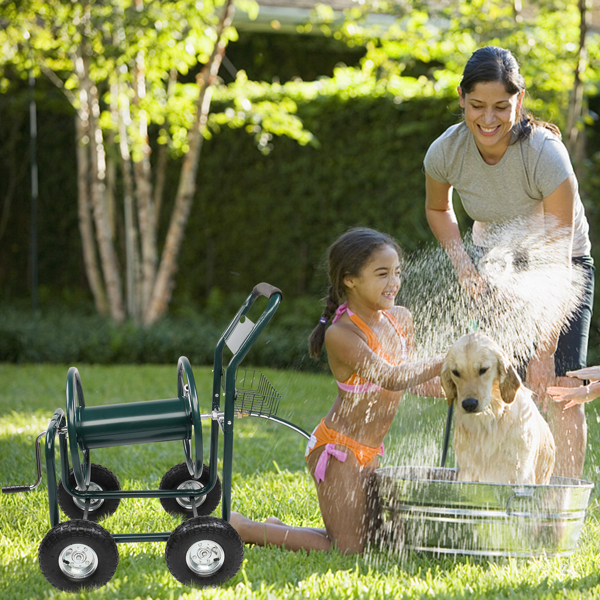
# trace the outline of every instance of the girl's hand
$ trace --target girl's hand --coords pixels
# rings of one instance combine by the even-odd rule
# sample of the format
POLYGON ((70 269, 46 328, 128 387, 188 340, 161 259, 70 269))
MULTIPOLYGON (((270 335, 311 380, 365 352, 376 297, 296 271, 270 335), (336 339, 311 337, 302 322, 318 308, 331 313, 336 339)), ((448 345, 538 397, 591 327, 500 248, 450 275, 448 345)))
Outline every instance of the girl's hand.
POLYGON ((562 387, 550 387, 546 390, 555 402, 567 402, 565 409, 584 403, 589 402, 600 396, 600 382, 595 382, 586 386, 580 386, 576 388, 562 387))

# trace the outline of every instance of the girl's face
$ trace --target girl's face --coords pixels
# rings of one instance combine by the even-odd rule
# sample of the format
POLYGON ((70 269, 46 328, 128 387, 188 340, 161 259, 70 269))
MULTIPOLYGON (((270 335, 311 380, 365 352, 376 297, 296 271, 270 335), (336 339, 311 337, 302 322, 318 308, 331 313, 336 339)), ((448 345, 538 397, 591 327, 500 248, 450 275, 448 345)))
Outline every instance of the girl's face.
POLYGON ((362 304, 370 310, 382 310, 392 308, 400 287, 400 262, 397 252, 393 247, 386 245, 374 251, 370 259, 364 266, 358 276, 345 276, 344 281, 349 299, 362 304))
POLYGON ((471 92, 463 94, 461 88, 458 89, 461 106, 464 110, 464 116, 466 124, 473 135, 476 143, 482 155, 503 153, 510 143, 511 131, 517 120, 521 108, 524 92, 510 94, 506 91, 503 82, 481 82, 476 84, 471 92))

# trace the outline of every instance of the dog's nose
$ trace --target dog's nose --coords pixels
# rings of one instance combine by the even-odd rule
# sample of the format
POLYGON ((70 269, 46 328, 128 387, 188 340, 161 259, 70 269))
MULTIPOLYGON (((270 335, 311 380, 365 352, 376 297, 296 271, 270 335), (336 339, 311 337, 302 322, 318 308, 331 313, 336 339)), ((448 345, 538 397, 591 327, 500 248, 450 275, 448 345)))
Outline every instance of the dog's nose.
POLYGON ((462 401, 462 406, 465 411, 469 413, 475 412, 477 410, 478 404, 478 400, 474 398, 467 398, 462 401))

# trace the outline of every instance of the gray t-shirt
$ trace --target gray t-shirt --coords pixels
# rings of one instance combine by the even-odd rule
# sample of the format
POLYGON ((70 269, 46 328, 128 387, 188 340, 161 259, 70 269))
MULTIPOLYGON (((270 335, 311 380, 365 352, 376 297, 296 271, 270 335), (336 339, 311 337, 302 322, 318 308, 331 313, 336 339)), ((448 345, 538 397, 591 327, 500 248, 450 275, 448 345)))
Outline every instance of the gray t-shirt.
MULTIPOLYGON (((534 217, 543 215, 542 200, 553 192, 574 172, 567 150, 560 140, 547 129, 538 127, 525 139, 509 145, 501 160, 496 165, 488 165, 483 159, 477 147, 473 136, 465 123, 461 123, 451 127, 431 144, 424 161, 425 171, 434 180, 452 185, 458 193, 466 212, 476 223, 474 227, 474 241, 483 245, 486 227, 520 217, 534 217)), ((576 191, 572 256, 583 256, 590 254, 589 228, 579 193, 576 191)))

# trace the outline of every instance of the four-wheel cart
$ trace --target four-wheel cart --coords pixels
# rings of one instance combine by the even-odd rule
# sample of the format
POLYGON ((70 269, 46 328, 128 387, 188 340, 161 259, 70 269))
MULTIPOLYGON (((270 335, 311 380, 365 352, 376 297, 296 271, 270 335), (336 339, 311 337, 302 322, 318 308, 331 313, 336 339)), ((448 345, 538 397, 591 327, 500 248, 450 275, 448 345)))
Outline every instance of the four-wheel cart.
POLYGON ((80 375, 74 366, 68 370, 66 390, 66 413, 58 407, 45 431, 36 438, 38 481, 33 485, 2 487, 4 493, 32 491, 42 480, 40 439, 45 436, 45 457, 51 529, 39 545, 40 569, 50 583, 61 590, 76 592, 83 588, 99 587, 107 583, 115 573, 119 558, 117 543, 166 542, 165 555, 167 565, 174 577, 184 584, 202 586, 219 584, 233 577, 240 568, 244 552, 242 540, 230 524, 233 451, 233 425, 235 416, 254 416, 276 421, 307 437, 303 430, 275 416, 281 397, 261 373, 237 368, 274 314, 282 298, 281 290, 263 282, 254 288, 219 340, 215 349, 211 412, 201 414, 195 382, 189 361, 182 355, 177 364, 177 398, 91 407, 86 405, 80 375), (170 441, 182 439, 186 461, 175 466, 165 474, 157 490, 122 490, 116 476, 104 466, 90 462, 90 451, 95 448, 170 441), (116 510, 122 498, 158 498, 167 512, 184 516, 185 520, 172 532, 112 534, 96 522, 116 510), (255 325, 245 316, 260 296, 268 297, 268 303, 255 325), (210 419, 209 461, 204 465, 202 419, 210 419), (216 474, 220 429, 223 433, 222 479, 216 474), (55 442, 58 436, 61 481, 56 480, 55 442), (227 366, 222 363, 226 344, 233 354, 227 366), (222 518, 209 516, 221 501, 222 518), (59 506, 71 520, 60 523, 59 506))

